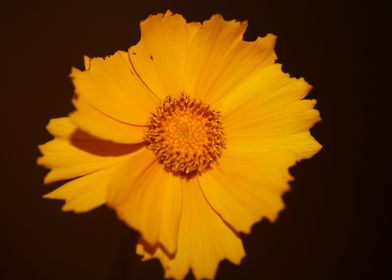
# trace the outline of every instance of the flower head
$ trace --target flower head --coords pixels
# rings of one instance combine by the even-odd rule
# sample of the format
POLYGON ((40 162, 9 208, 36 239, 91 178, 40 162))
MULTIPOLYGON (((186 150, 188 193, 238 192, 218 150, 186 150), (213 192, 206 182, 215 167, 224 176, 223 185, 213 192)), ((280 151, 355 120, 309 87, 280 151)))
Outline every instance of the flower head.
POLYGON ((225 21, 219 14, 202 23, 187 23, 180 14, 167 13, 150 16, 141 23, 141 41, 136 45, 105 58, 85 58, 85 70, 73 69, 71 75, 75 88, 75 111, 67 117, 50 120, 48 130, 55 138, 40 147, 42 155, 37 162, 51 169, 45 179, 46 183, 68 179, 73 179, 44 197, 65 200, 63 209, 84 212, 105 204, 114 209, 121 220, 140 233, 137 251, 145 260, 158 257, 164 268, 166 277, 184 278, 190 269, 196 278, 213 278, 220 261, 226 259, 238 265, 245 254, 239 233, 249 233, 252 225, 263 218, 275 221, 279 212, 284 208, 281 196, 289 187, 290 176, 288 169, 298 161, 313 156, 321 147, 308 131, 320 119, 313 100, 304 100, 311 87, 303 78, 297 79, 283 73, 274 53, 275 36, 269 34, 250 43, 242 39, 247 22, 225 21))

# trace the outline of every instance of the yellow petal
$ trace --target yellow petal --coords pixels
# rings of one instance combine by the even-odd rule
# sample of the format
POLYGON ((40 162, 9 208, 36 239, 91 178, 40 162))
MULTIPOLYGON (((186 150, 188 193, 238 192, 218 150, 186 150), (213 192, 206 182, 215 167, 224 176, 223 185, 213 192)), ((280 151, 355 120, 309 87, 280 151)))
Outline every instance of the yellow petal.
POLYGON ((264 217, 274 222, 284 206, 281 196, 288 188, 288 182, 291 178, 288 172, 288 168, 293 165, 296 161, 313 156, 322 147, 311 136, 309 132, 304 133, 268 139, 259 139, 255 141, 244 142, 244 146, 228 146, 219 162, 219 166, 200 176, 199 180, 205 197, 226 222, 238 231, 249 233, 253 224, 264 217))
POLYGON ((56 119, 52 119, 48 125, 48 129, 56 138, 44 144, 39 146, 40 150, 43 155, 38 159, 38 164, 52 169, 45 178, 45 183, 49 183, 60 180, 68 179, 87 174, 99 170, 126 160, 129 154, 140 148, 143 144, 120 144, 102 140, 94 137, 77 129, 68 118, 60 118, 56 119))
POLYGON ((313 126, 316 122, 320 120, 319 112, 313 108, 317 101, 313 100, 302 100, 307 94, 312 87, 302 79, 291 78, 288 74, 282 73, 280 65, 273 65, 251 76, 249 79, 232 90, 220 108, 222 114, 226 138, 232 143, 252 141, 253 140, 258 141, 262 137, 277 137, 306 131, 313 126))
MULTIPOLYGON (((70 121, 68 117, 64 117, 60 118, 55 118, 50 120, 49 123, 46 128, 50 133, 52 135, 56 137, 62 138, 69 139, 72 137, 76 136, 75 132, 77 129, 76 125, 72 122, 70 121)), ((90 139, 89 138, 88 134, 82 134, 79 136, 86 136, 86 139, 90 139)))
POLYGON ((144 125, 150 112, 155 108, 156 101, 152 95, 141 82, 132 69, 127 52, 119 51, 113 55, 105 58, 92 58, 86 63, 87 70, 83 71, 73 69, 71 74, 77 95, 85 99, 89 104, 102 113, 116 120, 131 124, 140 125, 144 125))
POLYGON ((263 155, 242 154, 238 152, 227 150, 219 162, 219 166, 201 175, 199 179, 204 195, 211 205, 219 214, 222 218, 236 230, 246 233, 250 233, 251 228, 254 223, 265 217, 272 221, 276 219, 278 214, 284 207, 281 195, 288 187, 287 181, 291 178, 287 172, 287 164, 281 169, 278 163, 260 159, 263 155))
POLYGON ((78 213, 88 211, 106 203, 107 197, 107 191, 108 185, 114 173, 117 169, 119 165, 115 165, 82 177, 71 181, 63 185, 52 192, 45 195, 45 198, 66 200, 62 210, 65 211, 74 211, 78 213))
POLYGON ((139 76, 154 93, 162 98, 168 95, 176 95, 180 93, 184 90, 184 78, 183 78, 188 49, 191 41, 200 26, 200 23, 186 23, 185 19, 180 15, 172 13, 169 11, 164 14, 150 16, 145 20, 141 22, 141 40, 137 45, 129 49, 130 58, 139 76))
POLYGON ((288 189, 288 182, 291 178, 287 170, 298 161, 312 156, 320 150, 321 146, 309 133, 309 128, 320 119, 318 111, 313 109, 315 100, 302 100, 312 87, 302 79, 294 79, 283 73, 280 65, 274 65, 265 68, 255 73, 248 79, 237 85, 230 93, 220 108, 222 114, 227 147, 219 161, 219 166, 199 177, 204 194, 212 206, 222 217, 229 224, 238 231, 249 233, 251 228, 254 223, 265 217, 272 221, 276 219, 278 214, 284 207, 281 197, 282 193, 288 189))
POLYGON ((176 251, 177 243, 178 227, 182 209, 182 196, 179 178, 172 175, 164 170, 163 165, 158 163, 154 154, 150 151, 146 149, 135 153, 129 161, 122 166, 118 173, 115 174, 109 189, 108 204, 115 209, 120 219, 124 221, 130 226, 140 232, 142 236, 149 244, 154 245, 160 244, 170 255, 176 251))
POLYGON ((238 235, 231 230, 213 210, 205 199, 200 189, 197 179, 187 181, 183 180, 183 211, 180 226, 178 240, 178 247, 176 255, 172 258, 168 257, 159 247, 152 248, 146 245, 141 240, 137 246, 137 253, 143 255, 145 260, 154 257, 160 259, 165 271, 165 277, 179 279, 183 279, 191 268, 196 279, 212 279, 215 275, 220 261, 227 259, 235 264, 239 264, 245 255, 241 240, 238 235))
POLYGON ((99 138, 120 143, 139 143, 144 141, 143 139, 146 128, 145 126, 139 126, 121 122, 106 115, 92 107, 84 98, 80 97, 74 100, 74 104, 77 110, 70 114, 69 118, 80 128, 85 131, 99 138))
POLYGON ((226 21, 219 15, 215 15, 209 20, 204 22, 193 40, 189 50, 185 74, 185 92, 194 96, 214 106, 218 106, 229 90, 253 73, 275 62, 276 56, 274 52, 275 36, 270 34, 253 42, 247 42, 242 40, 242 38, 247 26, 247 22, 226 21))

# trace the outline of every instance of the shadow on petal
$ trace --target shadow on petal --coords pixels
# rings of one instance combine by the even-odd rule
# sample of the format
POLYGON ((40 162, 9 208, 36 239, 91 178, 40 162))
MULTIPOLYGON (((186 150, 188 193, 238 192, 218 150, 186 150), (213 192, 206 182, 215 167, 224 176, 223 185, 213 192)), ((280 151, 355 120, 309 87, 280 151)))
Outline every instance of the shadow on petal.
POLYGON ((146 142, 131 144, 116 143, 116 142, 105 140, 95 137, 79 129, 78 129, 71 135, 70 140, 71 144, 79 149, 98 156, 107 157, 116 156, 120 156, 132 153, 137 151, 146 145, 146 142))

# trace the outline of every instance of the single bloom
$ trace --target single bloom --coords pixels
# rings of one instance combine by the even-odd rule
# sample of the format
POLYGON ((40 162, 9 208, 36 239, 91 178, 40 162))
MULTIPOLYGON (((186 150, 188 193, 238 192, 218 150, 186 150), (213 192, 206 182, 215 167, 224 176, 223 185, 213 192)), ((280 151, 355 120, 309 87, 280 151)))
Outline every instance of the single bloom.
POLYGON ((301 159, 310 158, 322 148, 308 130, 320 119, 318 110, 313 109, 317 101, 304 99, 312 87, 302 78, 292 78, 282 70, 274 51, 276 36, 269 34, 250 42, 242 40, 248 22, 227 21, 217 14, 202 23, 196 22, 187 23, 183 16, 169 12, 153 15, 141 22, 141 40, 129 49, 104 58, 85 58, 85 70, 72 69, 71 77, 75 87, 74 110, 68 117, 52 119, 46 128, 55 138, 40 147, 42 154, 37 163, 50 169, 44 183, 67 180, 65 184, 44 197, 65 200, 63 211, 85 212, 104 204, 114 209, 121 220, 141 234, 136 250, 145 259, 158 258, 165 270, 165 278, 183 279, 191 269, 195 278, 214 278, 219 264, 224 258, 238 265, 245 254, 240 235, 250 233, 252 225, 264 217, 273 222, 284 207, 281 195, 288 190, 291 177, 288 169, 301 159))

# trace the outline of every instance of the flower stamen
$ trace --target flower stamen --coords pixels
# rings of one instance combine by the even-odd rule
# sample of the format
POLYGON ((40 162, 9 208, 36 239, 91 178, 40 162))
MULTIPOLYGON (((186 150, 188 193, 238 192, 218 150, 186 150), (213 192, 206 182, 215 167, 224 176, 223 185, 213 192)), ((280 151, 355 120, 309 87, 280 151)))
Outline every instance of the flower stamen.
POLYGON ((225 143, 220 112, 210 108, 210 106, 196 99, 191 98, 184 94, 182 94, 178 97, 167 96, 163 102, 157 108, 156 112, 152 113, 147 124, 148 129, 145 135, 145 140, 149 143, 147 147, 154 152, 167 171, 171 172, 176 175, 190 177, 208 170, 220 157, 225 146, 225 143))

